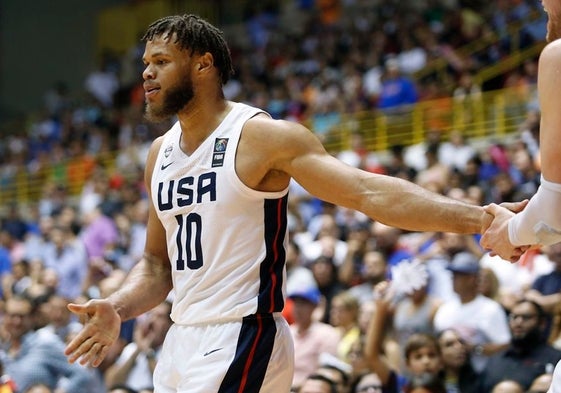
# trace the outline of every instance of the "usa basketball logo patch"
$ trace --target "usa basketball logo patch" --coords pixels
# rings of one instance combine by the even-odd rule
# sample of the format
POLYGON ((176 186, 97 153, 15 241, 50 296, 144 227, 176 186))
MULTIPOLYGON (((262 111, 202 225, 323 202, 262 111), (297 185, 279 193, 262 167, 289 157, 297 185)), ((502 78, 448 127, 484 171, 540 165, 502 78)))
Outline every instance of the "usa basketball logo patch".
POLYGON ((224 163, 224 157, 228 142, 228 138, 216 138, 214 146, 214 148, 212 160, 212 167, 222 167, 224 163))

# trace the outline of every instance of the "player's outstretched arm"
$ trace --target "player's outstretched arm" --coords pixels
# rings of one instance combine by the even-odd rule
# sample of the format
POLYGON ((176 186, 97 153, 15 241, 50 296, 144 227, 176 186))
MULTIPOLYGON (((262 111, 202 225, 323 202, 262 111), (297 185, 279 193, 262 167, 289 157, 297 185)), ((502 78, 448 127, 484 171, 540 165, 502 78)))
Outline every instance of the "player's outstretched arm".
POLYGON ((373 219, 388 225, 415 231, 431 231, 465 233, 482 233, 491 222, 492 217, 484 211, 482 207, 473 205, 437 194, 408 181, 393 177, 371 173, 348 166, 327 153, 318 139, 313 133, 301 125, 288 122, 259 119, 266 131, 268 146, 263 141, 261 148, 269 153, 270 169, 284 172, 291 176, 312 194, 323 200, 363 212, 373 219))

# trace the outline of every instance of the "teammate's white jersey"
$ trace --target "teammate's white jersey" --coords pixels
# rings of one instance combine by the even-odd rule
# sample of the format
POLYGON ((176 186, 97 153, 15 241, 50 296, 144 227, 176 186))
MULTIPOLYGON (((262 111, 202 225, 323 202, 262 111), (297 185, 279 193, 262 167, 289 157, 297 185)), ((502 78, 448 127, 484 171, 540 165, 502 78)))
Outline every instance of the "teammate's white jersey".
POLYGON ((285 281, 285 249, 287 237, 286 209, 288 189, 278 192, 259 192, 244 185, 235 173, 235 156, 242 128, 248 119, 264 111, 236 102, 223 121, 192 155, 188 156, 180 148, 181 129, 178 122, 166 133, 156 160, 151 185, 153 203, 166 232, 174 288, 171 318, 178 324, 187 325, 231 320, 257 313, 281 312, 284 304, 283 296, 285 281))

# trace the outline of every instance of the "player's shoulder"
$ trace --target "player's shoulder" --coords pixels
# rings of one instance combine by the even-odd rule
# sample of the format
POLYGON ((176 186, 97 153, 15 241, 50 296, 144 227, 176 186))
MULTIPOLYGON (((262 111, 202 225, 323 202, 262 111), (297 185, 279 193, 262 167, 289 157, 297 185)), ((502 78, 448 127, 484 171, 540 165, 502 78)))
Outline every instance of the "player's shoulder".
POLYGON ((248 120, 244 126, 244 134, 248 134, 258 138, 267 138, 274 139, 278 138, 287 139, 298 138, 299 135, 311 133, 311 131, 302 124, 292 121, 280 119, 274 119, 264 114, 259 114, 248 120))
POLYGON ((561 58, 561 39, 557 39, 547 44, 542 51, 540 55, 540 64, 544 64, 548 65, 550 63, 557 63, 561 58))
POLYGON ((159 150, 165 138, 165 134, 155 138, 152 142, 151 146, 150 147, 150 153, 152 154, 156 154, 159 150))

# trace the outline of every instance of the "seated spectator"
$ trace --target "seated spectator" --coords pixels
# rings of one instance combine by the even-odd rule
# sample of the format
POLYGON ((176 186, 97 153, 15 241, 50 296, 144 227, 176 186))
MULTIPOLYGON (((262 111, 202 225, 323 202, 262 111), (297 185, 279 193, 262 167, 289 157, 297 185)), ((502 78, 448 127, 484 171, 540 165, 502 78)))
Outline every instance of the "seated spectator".
POLYGON ((339 332, 331 325, 313 319, 314 311, 320 302, 321 298, 320 292, 315 288, 302 288, 289 294, 289 298, 293 299, 293 315, 294 321, 290 328, 295 344, 295 359, 293 383, 293 387, 297 388, 301 386, 308 376, 316 372, 319 365, 319 361, 321 353, 328 353, 337 357, 337 348, 340 338, 339 332))
POLYGON ((453 287, 457 297, 444 302, 437 311, 434 320, 434 325, 437 332, 450 328, 454 328, 463 336, 472 352, 472 363, 476 371, 481 372, 486 364, 489 356, 507 347, 511 336, 505 311, 499 303, 480 294, 478 287, 478 277, 480 269, 479 260, 474 254, 467 252, 460 252, 454 256, 448 268, 452 272, 453 282, 453 287))
POLYGON ((76 299, 81 293, 83 284, 87 273, 88 265, 88 260, 85 248, 83 244, 73 233, 69 227, 56 226, 49 231, 49 241, 44 245, 43 258, 44 267, 55 271, 58 278, 58 284, 56 288, 57 294, 72 300, 76 299))
POLYGON ((442 389, 444 388, 443 381, 437 381, 442 370, 442 359, 439 346, 434 336, 420 333, 412 334, 408 339, 403 349, 406 371, 402 375, 399 371, 399 366, 391 365, 383 354, 382 347, 384 328, 387 323, 387 317, 392 296, 387 282, 379 284, 376 288, 377 293, 376 310, 368 329, 364 354, 371 370, 375 372, 380 379, 384 391, 396 392, 400 385, 404 391, 414 387, 411 381, 416 378, 426 377, 431 380, 435 380, 442 389))
POLYGON ((458 130, 451 130, 448 141, 444 142, 439 146, 438 153, 438 158, 439 162, 447 166, 451 169, 456 169, 463 172, 467 165, 468 161, 476 155, 476 151, 473 146, 466 141, 462 132, 458 130))
POLYGON ((330 324, 336 328, 340 334, 340 339, 337 350, 337 355, 340 360, 347 362, 349 361, 349 356, 353 344, 360 339, 361 333, 358 321, 359 304, 357 299, 346 290, 334 296, 331 305, 329 319, 330 324))
POLYGON ((374 250, 370 250, 365 252, 361 259, 361 263, 358 269, 362 279, 362 283, 349 287, 349 292, 358 299, 361 305, 369 301, 373 301, 373 291, 376 285, 386 279, 388 274, 388 269, 387 262, 384 256, 381 252, 374 250))
MULTIPOLYGON (((532 300, 539 304, 546 314, 547 324, 545 334, 549 336, 552 329, 552 317, 561 302, 561 243, 557 243, 543 248, 543 250, 548 259, 553 262, 554 270, 548 274, 542 275, 536 278, 532 285, 531 289, 524 294, 525 298, 532 300)), ((555 341, 559 337, 553 337, 555 341)), ((558 327, 554 327, 558 330, 558 327)))
POLYGON ((386 72, 382 80, 382 87, 378 102, 378 108, 384 112, 390 114, 394 114, 401 113, 410 106, 418 101, 418 94, 417 89, 413 81, 408 77, 402 75, 399 66, 399 61, 394 58, 389 58, 385 64, 385 68, 386 72))
POLYGON ((561 352, 547 343, 543 335, 545 324, 544 312, 537 303, 527 300, 520 300, 513 307, 509 316, 509 325, 512 336, 509 346, 506 350, 491 357, 481 376, 483 390, 487 391, 492 389, 497 383, 504 379, 515 381, 521 385, 523 389, 528 389, 536 378, 554 367, 561 358, 561 352))
POLYGON ((12 378, 20 391, 24 391, 33 385, 41 383, 52 389, 59 388, 68 393, 84 393, 84 387, 90 383, 90 377, 86 370, 78 364, 68 364, 64 351, 64 344, 57 336, 42 329, 38 331, 32 330, 32 320, 31 316, 34 310, 31 301, 23 297, 13 297, 6 301, 3 325, 8 336, 2 340, 1 345, 4 352, 4 363, 7 374, 12 378))
MULTIPOLYGON (((407 293, 399 294, 395 297, 391 321, 393 332, 398 343, 402 349, 410 335, 416 333, 422 333, 434 335, 434 317, 442 301, 428 293, 429 281, 428 272, 426 275, 418 288, 411 288, 407 293)), ((418 267, 422 271, 426 272, 426 268, 424 264, 419 264, 418 267)))
POLYGON ((322 302, 314 313, 319 316, 319 320, 325 323, 328 323, 332 300, 337 294, 342 292, 345 290, 345 286, 338 280, 338 270, 331 257, 319 256, 310 266, 310 268, 322 297, 322 302))
POLYGON ((471 363, 469 350, 467 345, 459 333, 453 329, 447 329, 438 334, 438 340, 443 362, 443 377, 447 391, 451 392, 474 393, 480 393, 479 375, 475 371, 471 363))

